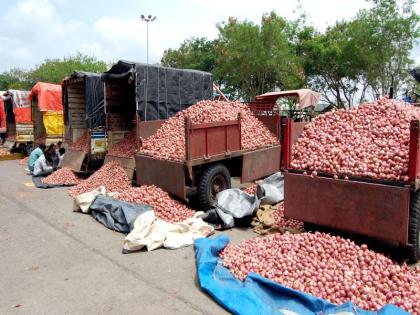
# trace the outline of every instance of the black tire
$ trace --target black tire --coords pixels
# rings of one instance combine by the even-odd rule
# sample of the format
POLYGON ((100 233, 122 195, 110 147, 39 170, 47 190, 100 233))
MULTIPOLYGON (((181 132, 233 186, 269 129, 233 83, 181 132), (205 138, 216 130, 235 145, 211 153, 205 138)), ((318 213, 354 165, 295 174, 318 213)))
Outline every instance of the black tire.
POLYGON ((409 259, 414 262, 420 261, 420 190, 415 191, 417 192, 412 193, 412 197, 409 214, 408 238, 408 242, 414 246, 409 247, 408 250, 409 259))
POLYGON ((201 175, 198 185, 197 193, 198 205, 201 210, 208 210, 212 206, 215 201, 215 197, 218 192, 222 191, 231 187, 231 179, 230 174, 227 168, 222 164, 214 164, 216 165, 209 166, 201 175))

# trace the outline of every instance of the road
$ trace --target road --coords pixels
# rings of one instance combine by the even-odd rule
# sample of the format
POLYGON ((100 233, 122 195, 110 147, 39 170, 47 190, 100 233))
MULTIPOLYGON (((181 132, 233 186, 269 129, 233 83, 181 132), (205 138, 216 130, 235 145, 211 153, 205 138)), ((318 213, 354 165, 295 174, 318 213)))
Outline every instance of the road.
MULTIPOLYGON (((0 314, 102 314, 107 313, 134 314, 227 314, 224 310, 208 296, 200 290, 197 280, 193 248, 189 247, 176 250, 161 249, 151 252, 140 252, 124 255, 121 252, 124 235, 107 229, 88 215, 72 212, 72 200, 67 194, 67 188, 37 189, 31 185, 31 179, 17 161, 0 161, 0 211, 1 215, 0 234, 0 249, 1 253, 0 266, 0 314)), ((235 243, 253 236, 252 230, 235 230, 226 232, 235 243)))

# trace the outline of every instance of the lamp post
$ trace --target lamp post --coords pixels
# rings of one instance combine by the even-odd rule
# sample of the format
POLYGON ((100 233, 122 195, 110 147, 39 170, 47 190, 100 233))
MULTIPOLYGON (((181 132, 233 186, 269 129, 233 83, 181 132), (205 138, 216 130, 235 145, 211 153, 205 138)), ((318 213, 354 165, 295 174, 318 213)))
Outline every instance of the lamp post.
POLYGON ((145 107, 144 116, 145 122, 147 119, 147 97, 148 79, 148 75, 149 55, 149 22, 153 22, 156 18, 156 16, 154 16, 150 15, 146 16, 142 14, 140 17, 142 21, 145 21, 147 25, 147 56, 146 75, 146 83, 145 88, 146 86, 145 93, 145 107))

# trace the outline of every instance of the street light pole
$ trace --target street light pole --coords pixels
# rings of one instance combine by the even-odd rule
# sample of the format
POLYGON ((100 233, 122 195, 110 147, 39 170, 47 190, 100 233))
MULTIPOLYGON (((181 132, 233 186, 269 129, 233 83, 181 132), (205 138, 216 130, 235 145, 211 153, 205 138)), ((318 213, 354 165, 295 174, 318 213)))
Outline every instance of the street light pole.
POLYGON ((149 15, 146 17, 145 15, 141 15, 140 17, 142 21, 145 21, 147 25, 147 54, 146 58, 147 62, 146 69, 146 79, 145 102, 145 106, 144 117, 146 121, 147 119, 147 96, 148 80, 148 76, 149 56, 149 22, 153 22, 156 18, 156 16, 149 15))

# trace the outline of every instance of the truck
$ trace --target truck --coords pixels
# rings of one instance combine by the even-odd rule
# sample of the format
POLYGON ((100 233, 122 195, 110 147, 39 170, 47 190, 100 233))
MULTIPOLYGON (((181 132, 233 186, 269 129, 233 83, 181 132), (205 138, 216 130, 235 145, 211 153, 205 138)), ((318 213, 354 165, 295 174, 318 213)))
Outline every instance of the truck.
POLYGON ((107 148, 106 144, 105 121, 104 89, 100 74, 80 71, 76 71, 70 76, 63 79, 62 84, 62 97, 64 117, 64 140, 66 147, 66 153, 62 162, 63 166, 69 167, 75 171, 80 172, 91 172, 102 166, 107 148), (87 133, 89 143, 86 152, 69 148, 72 144, 87 133))
POLYGON ((279 98, 294 96, 298 98, 298 107, 302 110, 316 105, 319 99, 319 94, 309 90, 298 90, 268 93, 258 96, 254 102, 248 103, 249 108, 254 114, 279 140, 279 144, 275 144, 255 150, 244 150, 241 145, 241 117, 238 116, 237 120, 193 125, 187 117, 184 123, 186 150, 185 161, 179 162, 159 159, 140 153, 136 154, 137 185, 156 185, 169 193, 173 196, 186 201, 188 196, 195 193, 197 197, 198 204, 201 209, 206 210, 214 203, 217 193, 231 187, 231 177, 240 177, 241 182, 250 182, 265 177, 281 170, 282 164, 282 123, 283 119, 276 103, 279 98))
POLYGON ((33 146, 34 136, 34 127, 32 117, 32 109, 30 95, 30 91, 8 90, 3 95, 3 100, 6 119, 6 136, 5 145, 11 147, 12 145, 16 146, 18 145, 23 147, 23 151, 28 155, 31 151, 33 146))
MULTIPOLYGON (((213 90, 212 75, 207 72, 185 69, 178 69, 140 63, 136 62, 120 60, 101 76, 104 86, 104 99, 105 117, 104 128, 106 135, 107 153, 124 137, 134 130, 137 139, 135 145, 137 149, 141 146, 140 138, 144 139, 155 133, 166 119, 175 115, 180 111, 204 99, 211 99, 213 90)), ((134 156, 123 157, 106 154, 105 161, 118 160, 124 168, 130 179, 134 177, 136 166, 134 156)))
POLYGON ((283 145, 285 173, 285 194, 284 213, 286 217, 302 221, 311 226, 325 227, 358 234, 398 244, 405 248, 408 257, 415 262, 420 259, 420 154, 419 146, 420 142, 420 122, 416 120, 411 122, 410 130, 408 182, 372 179, 361 177, 349 176, 348 180, 340 179, 334 179, 333 175, 320 173, 315 178, 305 174, 304 170, 298 170, 290 168, 292 144, 296 142, 303 130, 305 122, 297 123, 288 119, 285 125, 285 132, 283 145))
POLYGON ((63 115, 62 96, 61 85, 42 82, 37 82, 31 89, 30 97, 32 102, 32 112, 33 128, 34 142, 43 142, 48 145, 52 143, 56 143, 63 140, 64 128, 63 115))

